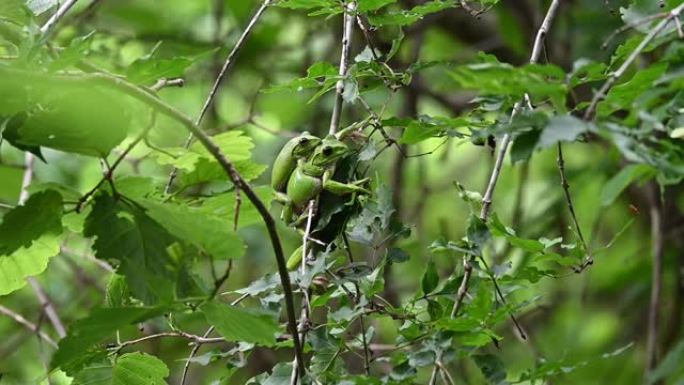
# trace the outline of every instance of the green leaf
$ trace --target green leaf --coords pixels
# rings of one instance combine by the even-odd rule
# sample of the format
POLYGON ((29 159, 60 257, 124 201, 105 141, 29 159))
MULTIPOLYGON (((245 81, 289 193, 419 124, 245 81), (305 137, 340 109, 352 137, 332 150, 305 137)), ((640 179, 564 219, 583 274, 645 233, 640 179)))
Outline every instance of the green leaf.
POLYGON ((636 181, 643 180, 655 176, 656 171, 652 166, 645 164, 632 164, 623 168, 619 173, 614 176, 605 184, 601 193, 601 204, 604 206, 610 206, 617 198, 628 186, 636 181))
MULTIPOLYGON (((224 221, 224 225, 232 228, 235 215, 236 203, 236 195, 234 191, 229 192, 213 196, 202 201, 201 205, 199 208, 202 212, 224 221)), ((238 228, 240 228, 256 224, 262 223, 262 217, 254 206, 248 199, 242 198, 239 210, 238 228)), ((272 189, 268 186, 255 186, 253 189, 257 195, 267 206, 272 199, 272 189)))
POLYGON ((386 258, 388 264, 393 264, 406 262, 410 259, 410 255, 401 248, 393 247, 388 249, 386 258))
POLYGON ((456 1, 452 0, 432 0, 416 6, 409 10, 392 10, 384 14, 374 15, 369 15, 368 18, 371 24, 375 26, 406 26, 415 23, 431 13, 435 13, 456 6, 456 1))
POLYGON ((4 20, 20 25, 26 25, 31 19, 31 14, 25 4, 25 0, 3 0, 0 4, 0 23, 4 20))
POLYGON ((12 94, 8 101, 15 110, 26 113, 26 118, 14 134, 13 144, 28 146, 43 146, 63 151, 98 157, 104 157, 125 138, 131 123, 131 107, 120 93, 116 93, 106 89, 89 80, 65 80, 61 78, 51 78, 43 74, 35 75, 29 72, 17 72, 12 74, 12 79, 0 79, 0 95, 8 90, 12 94))
POLYGON ((571 115, 564 115, 562 116, 556 116, 551 118, 546 126, 541 133, 536 148, 538 150, 547 148, 561 141, 574 141, 580 135, 588 131, 590 127, 587 123, 571 115))
POLYGON ((629 109, 635 101, 637 97, 652 87, 654 82, 660 78, 664 73, 668 66, 668 62, 661 62, 641 70, 637 71, 631 79, 614 87, 609 91, 604 100, 599 103, 597 107, 597 116, 604 117, 622 109, 629 109))
POLYGON ((113 369, 113 380, 112 385, 166 385, 164 379, 169 375, 169 371, 164 362, 154 356, 137 352, 135 353, 125 354, 117 359, 113 369))
POLYGON ((228 259, 239 258, 244 254, 245 246, 240 238, 233 230, 232 219, 224 220, 209 214, 205 211, 184 205, 158 202, 150 199, 140 199, 136 201, 146 209, 146 213, 170 233, 179 239, 184 240, 215 258, 222 259, 228 259))
POLYGON ((117 358, 113 365, 108 362, 98 363, 90 365, 82 369, 75 377, 72 385, 165 385, 168 383, 164 380, 169 374, 169 370, 163 361, 156 357, 145 353, 136 352, 124 354, 117 358))
POLYGON ((113 198, 105 193, 96 197, 91 213, 86 219, 84 233, 85 237, 96 237, 93 247, 96 257, 119 265, 117 272, 125 275, 131 292, 146 303, 169 302, 175 300, 178 296, 195 295, 199 294, 195 285, 188 275, 188 269, 185 257, 186 253, 179 249, 180 241, 174 237, 157 222, 148 216, 141 207, 113 198))
POLYGON ((425 271, 421 279, 421 287, 422 291, 425 295, 429 294, 436 289, 439 283, 439 275, 437 271, 435 263, 431 259, 428 263, 425 271))
POLYGON ((397 2, 397 0, 358 0, 357 10, 363 13, 377 10, 383 7, 397 2))
POLYGON ((76 372, 81 367, 73 364, 79 364, 79 358, 95 346, 113 335, 119 329, 125 326, 141 322, 158 316, 168 309, 156 307, 118 307, 116 308, 97 308, 91 311, 88 316, 73 323, 69 329, 66 337, 59 341, 59 347, 51 360, 51 368, 61 368, 69 373, 76 372))
POLYGON ((478 247, 480 250, 484 244, 490 237, 489 229, 484 221, 475 215, 471 215, 469 220, 469 224, 467 230, 467 237, 468 241, 472 243, 478 247))
POLYGON ((496 355, 490 354, 479 354, 477 355, 473 355, 472 358, 481 371, 484 376, 487 380, 489 384, 500 384, 506 377, 505 367, 503 363, 496 355))
POLYGON ((47 267, 50 258, 59 253, 62 229, 61 219, 62 215, 62 196, 53 190, 46 190, 33 195, 21 206, 16 207, 6 214, 0 227, 0 295, 8 294, 23 287, 26 283, 25 278, 42 273, 47 267))
POLYGON ((265 346, 273 346, 276 342, 275 336, 280 332, 279 325, 270 315, 258 314, 249 310, 216 302, 208 302, 201 306, 201 310, 204 314, 209 324, 213 325, 222 337, 229 341, 254 343, 255 344, 265 346))

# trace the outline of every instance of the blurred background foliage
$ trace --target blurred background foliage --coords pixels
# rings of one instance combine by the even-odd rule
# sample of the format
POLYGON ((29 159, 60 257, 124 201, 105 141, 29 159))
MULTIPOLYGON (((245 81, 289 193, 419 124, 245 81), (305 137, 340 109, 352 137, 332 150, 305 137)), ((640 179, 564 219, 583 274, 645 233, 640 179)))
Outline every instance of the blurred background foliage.
MULTIPOLYGON (((470 192, 483 192, 495 160, 492 145, 501 140, 497 125, 533 81, 541 81, 535 103, 554 96, 553 79, 539 78, 536 72, 467 73, 467 64, 492 62, 483 52, 517 68, 527 62, 534 37, 550 2, 533 0, 468 2, 487 11, 476 17, 454 3, 404 26, 379 21, 369 32, 380 53, 399 48, 386 65, 394 71, 396 87, 385 87, 377 76, 354 84, 372 108, 383 108, 382 119, 409 118, 415 125, 387 124, 407 154, 430 154, 405 159, 393 146, 377 155, 369 175, 390 194, 394 218, 410 229, 410 234, 374 248, 354 243, 354 254, 374 263, 389 247, 409 260, 391 265, 385 276, 385 297, 399 309, 420 295, 421 280, 430 261, 442 281, 461 269, 462 255, 441 246, 465 236, 471 214, 469 203, 460 198, 458 184, 470 192), (484 112, 482 98, 506 80, 510 81, 484 112), (472 145, 478 135, 490 144, 472 145), (464 116, 465 124, 447 120, 464 116)), ((506 317, 494 330, 502 341, 477 348, 480 354, 496 354, 509 380, 532 378, 536 370, 547 384, 634 384, 644 382, 652 261, 651 209, 653 194, 664 197, 662 237, 664 244, 658 351, 667 383, 682 384, 684 355, 681 342, 684 286, 684 196, 680 185, 682 138, 669 140, 670 148, 653 154, 674 164, 669 171, 658 171, 663 190, 654 191, 653 171, 646 171, 623 191, 606 191, 608 182, 627 165, 625 153, 607 134, 599 133, 565 144, 566 171, 579 222, 589 245, 595 252, 595 263, 580 274, 556 265, 555 276, 525 280, 506 271, 525 267, 531 253, 498 240, 491 245, 491 262, 530 339, 522 341, 506 317)), ((0 63, 24 59, 23 69, 52 67, 53 71, 75 71, 73 64, 81 58, 140 85, 153 86, 161 77, 183 77, 184 86, 161 88, 158 96, 189 116, 196 116, 224 59, 261 2, 251 0, 106 0, 80 2, 64 17, 50 43, 65 48, 56 62, 44 50, 25 57, 29 44, 0 44, 0 63)), ((212 134, 241 129, 250 139, 252 167, 269 166, 285 140, 302 130, 325 136, 330 121, 334 91, 314 98, 321 85, 334 87, 334 82, 299 81, 315 63, 330 63, 334 74, 339 60, 342 15, 307 15, 316 10, 274 6, 267 9, 237 59, 202 127, 212 134)), ((38 97, 61 103, 74 116, 37 115, 21 130, 30 143, 30 127, 37 127, 35 144, 45 146, 45 120, 81 124, 62 147, 53 143, 41 150, 46 162, 36 161, 34 187, 38 191, 52 183, 70 187, 63 200, 76 200, 103 177, 99 159, 89 155, 88 137, 97 136, 103 152, 119 153, 147 123, 149 116, 141 105, 104 92, 94 100, 90 84, 72 86, 46 84, 40 78, 2 76, 2 93, 18 84, 28 85, 38 97), (120 135, 128 139, 113 138, 111 147, 100 138, 120 135)), ((584 63, 620 62, 620 49, 627 50, 644 35, 630 30, 601 45, 617 28, 661 10, 656 1, 611 1, 575 0, 562 2, 539 63, 550 63, 562 69, 559 84, 584 63)), ((557 168, 555 147, 520 149, 533 155, 513 164, 507 156, 492 205, 499 220, 525 239, 562 238, 567 245, 576 242, 557 168)), ((88 315, 93 307, 102 304, 109 275, 90 258, 90 243, 78 234, 83 231, 83 216, 68 214, 62 224, 74 233, 65 235, 65 246, 39 279, 67 325, 88 315)), ((0 384, 48 383, 44 373, 53 350, 10 318, 0 316, 0 384)), ((246 212, 238 232, 247 249, 237 261, 222 291, 239 290, 275 269, 272 251, 257 217, 246 212)), ((287 349, 256 349, 243 368, 219 359, 192 365, 190 384, 240 383, 291 358, 287 349), (225 371, 238 369, 229 381, 225 371)), ((6 141, 0 148, 0 203, 15 206, 21 190, 24 153, 6 141)), ((116 171, 116 176, 143 175, 163 185, 171 167, 146 144, 135 147, 116 171)), ((163 360, 171 371, 170 383, 176 383, 190 349, 185 339, 157 339, 140 347, 163 360)), ((679 87, 683 42, 677 41, 645 51, 635 67, 648 68, 660 60, 670 62, 671 87, 679 87)), ((1 303, 53 334, 29 285, 0 299, 1 303)), ((188 134, 183 127, 160 114, 151 130, 148 140, 157 147, 179 147, 188 134)), ((502 383, 488 376, 476 359, 462 358, 449 365, 456 384, 502 383)), ((570 91, 560 85, 561 102, 542 104, 559 115, 589 100, 598 83, 581 82, 570 91)), ((646 113, 665 101, 648 95, 621 113, 620 124, 643 128, 646 113)), ((375 329, 374 344, 394 344, 400 323, 385 316, 369 320, 375 329)), ((342 126, 367 118, 367 111, 352 94, 345 104, 342 126)), ((358 66, 372 59, 366 39, 356 28, 351 54, 358 66)), ((227 182, 215 180, 183 191, 189 195, 207 196, 230 189, 227 182)), ((40 25, 55 11, 53 1, 29 1, 35 25, 40 25)), ((470 302, 482 296, 493 300, 486 275, 480 271, 470 287, 470 302)), ((201 334, 206 324, 200 315, 185 313, 178 316, 185 329, 201 334)), ((287 253, 295 249, 302 238, 279 223, 287 253)), ((0 6, 2 28, 14 27, 7 19, 14 1, 0 6)), ((424 1, 402 0, 388 6, 393 10, 410 9, 424 1)), ((344 356, 351 374, 364 370, 356 356, 344 356)), ((253 173, 253 185, 268 185, 269 171, 253 173)), ((429 376, 424 366, 408 383, 427 383, 429 376)), ((392 371, 393 362, 382 362, 374 369, 378 377, 392 371)), ((63 372, 50 375, 50 384, 70 383, 63 372)), ((143 333, 163 329, 162 320, 145 324, 143 333)), ((121 331, 121 339, 140 334, 133 328, 121 331)), ((380 137, 372 137, 375 152, 383 147, 380 137)), ((677 124, 681 108, 665 125, 677 124)), ((606 68, 598 68, 597 80, 605 79, 606 68)), ((6 103, 0 112, 7 115, 13 109, 6 103)))

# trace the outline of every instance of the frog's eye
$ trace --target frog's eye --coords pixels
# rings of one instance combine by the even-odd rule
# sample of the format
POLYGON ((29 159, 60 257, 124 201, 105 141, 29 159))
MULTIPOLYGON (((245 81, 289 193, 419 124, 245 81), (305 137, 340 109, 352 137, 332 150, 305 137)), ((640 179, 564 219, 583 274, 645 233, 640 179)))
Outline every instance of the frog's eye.
POLYGON ((300 144, 305 144, 310 140, 307 138, 301 138, 299 141, 300 144))
POLYGON ((322 151, 323 154, 327 156, 330 156, 332 154, 333 150, 331 147, 325 147, 322 151))

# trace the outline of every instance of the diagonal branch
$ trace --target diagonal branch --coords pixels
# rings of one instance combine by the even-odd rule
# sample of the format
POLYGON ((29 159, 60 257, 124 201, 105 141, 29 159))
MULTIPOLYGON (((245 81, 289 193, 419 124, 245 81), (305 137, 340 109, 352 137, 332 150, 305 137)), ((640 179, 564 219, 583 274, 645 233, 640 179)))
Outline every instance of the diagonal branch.
POLYGON ((66 14, 75 4, 79 0, 67 0, 57 10, 40 29, 41 34, 45 37, 49 34, 56 25, 66 14))
POLYGON ((654 40, 666 27, 673 19, 678 21, 681 13, 684 8, 684 2, 670 11, 664 14, 665 16, 644 38, 615 72, 611 73, 608 79, 599 90, 594 95, 589 106, 585 111, 583 118, 587 121, 593 119, 595 114, 598 103, 605 97, 607 93, 617 81, 624 74, 650 42, 654 40))
POLYGON ((38 326, 32 323, 19 314, 4 306, 0 305, 0 313, 1 313, 7 316, 36 334, 39 338, 43 340, 53 347, 57 348, 56 342, 49 336, 45 333, 39 330, 38 326))
MULTIPOLYGON (((259 19, 270 4, 272 0, 264 0, 263 2, 251 19, 231 51, 228 55, 203 105, 195 122, 195 126, 200 126, 206 113, 218 94, 218 90, 222 82, 233 66, 236 58, 259 19)), ((165 188, 165 192, 169 193, 172 185, 178 173, 178 169, 174 167, 171 172, 165 188)), ((184 148, 188 148, 192 142, 194 135, 190 133, 184 144, 184 148)))

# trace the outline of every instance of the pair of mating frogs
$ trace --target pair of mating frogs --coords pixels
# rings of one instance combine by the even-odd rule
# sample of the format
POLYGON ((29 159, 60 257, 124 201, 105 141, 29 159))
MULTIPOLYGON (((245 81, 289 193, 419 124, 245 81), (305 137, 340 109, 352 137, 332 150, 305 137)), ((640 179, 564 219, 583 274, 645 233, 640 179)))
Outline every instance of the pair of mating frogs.
POLYGON ((368 178, 362 179, 348 183, 344 183, 332 180, 337 162, 350 154, 352 150, 341 140, 353 131, 342 130, 337 134, 321 139, 306 132, 288 141, 283 147, 275 159, 272 170, 271 185, 274 190, 276 200, 284 205, 281 217, 286 224, 297 227, 306 221, 307 217, 306 208, 310 201, 317 201, 321 192, 325 190, 337 195, 371 194, 363 185, 367 182, 368 178))

